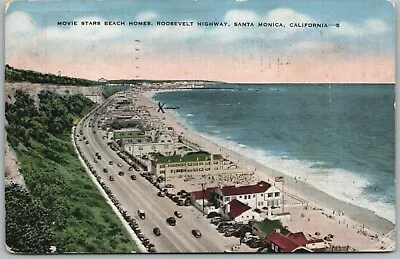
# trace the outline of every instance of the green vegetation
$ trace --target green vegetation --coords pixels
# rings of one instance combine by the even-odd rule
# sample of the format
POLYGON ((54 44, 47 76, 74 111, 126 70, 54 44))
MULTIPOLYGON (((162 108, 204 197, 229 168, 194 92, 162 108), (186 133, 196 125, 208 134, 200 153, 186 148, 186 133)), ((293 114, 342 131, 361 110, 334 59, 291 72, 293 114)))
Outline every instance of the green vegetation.
POLYGON ((43 253, 48 252, 49 248, 53 244, 54 236, 54 230, 50 227, 51 223, 48 210, 42 204, 39 199, 36 199, 21 186, 16 184, 6 186, 5 191, 6 208, 5 206, 6 215, 5 219, 6 223, 6 235, 8 244, 12 244, 12 248, 14 252, 37 253, 43 253))
POLYGON ((87 113, 94 105, 91 101, 80 95, 68 96, 59 96, 50 92, 40 92, 39 97, 39 103, 35 106, 33 101, 25 92, 17 91, 14 104, 6 104, 7 134, 7 139, 16 152, 20 167, 29 192, 22 191, 14 186, 6 188, 6 242, 14 251, 29 253, 41 253, 48 252, 49 245, 55 245, 58 253, 74 252, 83 253, 129 253, 133 251, 139 251, 124 229, 120 221, 101 195, 75 155, 70 133, 73 121, 87 113))
POLYGON ((5 82, 23 82, 40 83, 44 83, 58 85, 63 85, 86 86, 91 86, 105 84, 90 80, 78 78, 74 78, 65 76, 61 76, 47 73, 45 74, 39 72, 28 70, 16 69, 6 64, 5 69, 5 82))
MULTIPOLYGON (((196 152, 192 153, 189 153, 183 156, 178 155, 170 156, 163 156, 159 154, 155 157, 156 164, 169 163, 179 163, 194 162, 198 162, 211 161, 211 154, 207 152, 196 152)), ((219 154, 214 154, 213 156, 213 160, 221 160, 224 158, 219 154)))
POLYGON ((125 91, 131 88, 130 86, 124 86, 120 85, 122 86, 104 86, 103 89, 102 94, 104 98, 107 98, 116 93, 120 91, 125 91))
POLYGON ((290 231, 283 227, 280 221, 281 220, 273 220, 265 219, 264 221, 256 222, 255 225, 259 227, 259 229, 267 235, 275 232, 275 229, 279 229, 281 234, 286 235, 290 233, 290 231))

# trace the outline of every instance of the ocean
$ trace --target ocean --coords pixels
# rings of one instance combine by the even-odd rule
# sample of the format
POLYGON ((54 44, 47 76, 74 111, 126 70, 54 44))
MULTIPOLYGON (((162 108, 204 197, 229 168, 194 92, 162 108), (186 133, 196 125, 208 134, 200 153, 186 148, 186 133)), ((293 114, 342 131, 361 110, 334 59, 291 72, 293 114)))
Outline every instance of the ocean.
POLYGON ((387 85, 371 84, 249 84, 217 84, 206 86, 214 89, 199 89, 171 92, 160 92, 153 95, 153 100, 166 103, 165 107, 179 106, 178 110, 170 110, 184 124, 201 135, 264 165, 305 181, 310 184, 338 199, 372 210, 378 215, 395 223, 395 87, 392 83, 387 85))

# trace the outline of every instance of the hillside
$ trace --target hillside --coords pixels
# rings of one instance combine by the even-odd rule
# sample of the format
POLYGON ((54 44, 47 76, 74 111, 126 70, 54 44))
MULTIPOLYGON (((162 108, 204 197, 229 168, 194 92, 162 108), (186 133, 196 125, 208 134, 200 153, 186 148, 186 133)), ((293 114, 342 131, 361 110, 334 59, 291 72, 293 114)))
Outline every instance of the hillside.
POLYGON ((38 94, 36 104, 33 98, 24 91, 17 90, 12 102, 6 102, 5 110, 7 141, 15 154, 17 164, 25 182, 25 187, 11 182, 5 186, 5 209, 6 243, 13 251, 18 253, 39 254, 48 253, 50 246, 55 246, 58 253, 128 253, 139 250, 130 238, 115 214, 101 195, 76 156, 71 140, 71 129, 73 124, 93 108, 95 104, 81 95, 65 94, 61 95, 48 91, 43 91, 38 94))
POLYGON ((100 85, 104 83, 102 83, 90 80, 79 78, 75 78, 46 73, 46 74, 41 73, 36 71, 19 69, 14 68, 6 64, 5 67, 5 82, 25 82, 46 84, 63 85, 86 86, 100 85))

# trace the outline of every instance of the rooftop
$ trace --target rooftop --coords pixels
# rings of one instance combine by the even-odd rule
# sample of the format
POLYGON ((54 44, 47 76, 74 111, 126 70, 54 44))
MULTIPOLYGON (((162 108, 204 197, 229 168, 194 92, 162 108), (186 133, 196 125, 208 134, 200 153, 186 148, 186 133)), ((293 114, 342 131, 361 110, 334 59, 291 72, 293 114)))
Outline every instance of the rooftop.
POLYGON ((300 246, 294 242, 287 237, 279 233, 272 233, 267 236, 266 242, 269 243, 273 243, 278 246, 281 250, 281 252, 292 252, 297 248, 300 246))
MULTIPOLYGON (((155 157, 155 161, 157 164, 168 163, 179 163, 194 162, 198 162, 211 161, 211 154, 207 152, 196 152, 194 153, 189 153, 185 155, 181 156, 182 155, 166 156, 158 155, 155 157)), ((213 160, 223 160, 222 156, 218 154, 214 154, 213 156, 213 160)))
POLYGON ((114 139, 132 138, 141 138, 145 136, 142 132, 138 131, 114 131, 114 139))
POLYGON ((268 183, 264 181, 260 181, 259 183, 253 185, 245 186, 224 186, 224 187, 220 189, 224 196, 240 195, 245 194, 249 194, 262 193, 264 192, 272 186, 268 183))
POLYGON ((242 214, 247 211, 251 209, 249 206, 235 199, 229 202, 230 209, 229 207, 229 211, 230 210, 228 214, 230 217, 234 219, 242 214))
POLYGON ((196 191, 192 192, 192 194, 196 200, 198 200, 203 199, 203 198, 207 200, 211 199, 211 192, 217 188, 218 187, 209 187, 204 189, 204 193, 202 190, 198 191, 196 191))
POLYGON ((281 220, 272 220, 267 219, 258 222, 254 224, 256 224, 259 226, 260 230, 266 234, 267 235, 275 232, 275 229, 279 229, 281 234, 285 235, 291 233, 290 231, 283 227, 280 221, 281 220))

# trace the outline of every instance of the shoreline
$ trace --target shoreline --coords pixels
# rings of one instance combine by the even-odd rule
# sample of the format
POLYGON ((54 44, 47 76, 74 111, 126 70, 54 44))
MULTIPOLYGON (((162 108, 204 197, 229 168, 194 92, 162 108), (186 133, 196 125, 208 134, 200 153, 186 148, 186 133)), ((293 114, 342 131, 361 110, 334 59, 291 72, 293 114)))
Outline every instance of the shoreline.
MULTIPOLYGON (((256 178, 261 179, 273 183, 275 176, 285 176, 285 194, 297 201, 302 200, 303 204, 299 204, 291 206, 287 206, 287 199, 285 199, 285 208, 289 211, 293 210, 293 213, 297 213, 307 202, 309 211, 314 207, 314 212, 318 210, 318 215, 312 215, 312 217, 318 217, 321 222, 321 214, 333 223, 331 217, 344 228, 344 232, 356 232, 355 237, 363 235, 367 237, 378 235, 379 239, 375 240, 383 246, 368 244, 363 245, 361 241, 354 248, 364 251, 375 251, 373 247, 377 250, 390 251, 394 249, 395 241, 383 236, 395 228, 395 226, 392 222, 377 215, 372 211, 337 199, 309 184, 301 181, 297 181, 291 176, 268 167, 254 160, 225 147, 216 141, 206 137, 184 125, 179 120, 173 113, 168 111, 164 114, 160 114, 152 112, 153 115, 163 118, 163 124, 174 127, 176 132, 180 132, 189 140, 199 145, 203 149, 209 152, 216 153, 220 153, 225 157, 229 157, 229 160, 239 161, 238 165, 251 171, 254 171, 256 178), (350 229, 355 231, 345 231, 350 229), (337 212, 340 211, 340 216, 337 212)), ((157 103, 151 98, 155 92, 166 92, 162 90, 155 91, 139 92, 138 99, 140 103, 150 107, 156 107, 157 103)), ((305 225, 297 226, 295 221, 293 224, 289 223, 289 229, 298 230, 295 228, 300 228, 305 225)), ((333 226, 330 229, 337 230, 336 224, 325 223, 333 226)), ((355 238, 348 237, 349 241, 355 238)), ((303 218, 304 211, 301 212, 303 218)), ((277 188, 281 187, 278 183, 277 188)))

